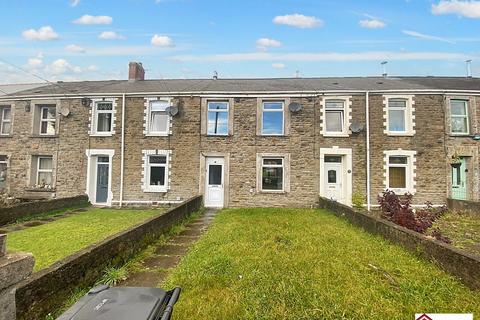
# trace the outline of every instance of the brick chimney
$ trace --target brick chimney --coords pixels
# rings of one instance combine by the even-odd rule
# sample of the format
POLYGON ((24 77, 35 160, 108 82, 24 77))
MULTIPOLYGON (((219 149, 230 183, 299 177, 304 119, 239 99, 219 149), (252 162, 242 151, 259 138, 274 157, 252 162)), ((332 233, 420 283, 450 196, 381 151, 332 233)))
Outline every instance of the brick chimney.
POLYGON ((131 81, 144 80, 145 78, 145 72, 141 62, 130 62, 129 65, 129 73, 128 80, 131 81))

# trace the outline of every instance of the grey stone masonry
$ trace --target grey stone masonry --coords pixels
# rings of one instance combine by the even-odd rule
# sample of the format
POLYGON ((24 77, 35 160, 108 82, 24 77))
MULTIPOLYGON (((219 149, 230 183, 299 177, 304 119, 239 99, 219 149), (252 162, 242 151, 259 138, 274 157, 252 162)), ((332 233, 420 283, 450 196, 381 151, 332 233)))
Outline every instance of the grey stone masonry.
POLYGON ((20 253, 6 254, 6 235, 0 233, 0 320, 12 320, 16 319, 15 296, 16 284, 28 277, 32 272, 34 264, 34 258, 32 254, 28 253, 20 253))

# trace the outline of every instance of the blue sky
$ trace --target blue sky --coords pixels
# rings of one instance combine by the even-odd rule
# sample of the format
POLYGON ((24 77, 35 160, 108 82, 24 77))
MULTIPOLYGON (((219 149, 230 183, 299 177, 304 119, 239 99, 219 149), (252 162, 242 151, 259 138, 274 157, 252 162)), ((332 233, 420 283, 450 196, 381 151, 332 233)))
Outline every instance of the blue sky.
POLYGON ((50 80, 123 79, 127 76, 128 61, 142 61, 147 71, 147 78, 188 78, 211 77, 215 69, 221 77, 293 77, 297 71, 304 77, 327 76, 360 76, 379 75, 381 71, 380 62, 388 59, 388 73, 394 75, 465 75, 465 59, 473 59, 472 67, 474 76, 480 74, 480 1, 448 0, 321 1, 307 0, 245 0, 241 1, 173 0, 70 0, 14 1, 0 0, 0 12, 5 13, 0 22, 0 83, 23 82, 39 82, 31 73, 50 80), (23 72, 13 66, 18 66, 28 72, 23 72))

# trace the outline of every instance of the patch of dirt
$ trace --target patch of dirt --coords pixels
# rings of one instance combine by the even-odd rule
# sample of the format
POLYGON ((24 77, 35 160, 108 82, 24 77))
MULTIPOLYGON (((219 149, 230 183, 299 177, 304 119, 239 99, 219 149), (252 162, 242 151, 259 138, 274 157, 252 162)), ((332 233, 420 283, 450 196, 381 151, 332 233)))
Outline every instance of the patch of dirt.
POLYGON ((157 272, 144 271, 135 273, 130 276, 124 281, 123 281, 117 285, 122 287, 127 286, 150 287, 155 287, 166 278, 167 274, 166 272, 157 272))

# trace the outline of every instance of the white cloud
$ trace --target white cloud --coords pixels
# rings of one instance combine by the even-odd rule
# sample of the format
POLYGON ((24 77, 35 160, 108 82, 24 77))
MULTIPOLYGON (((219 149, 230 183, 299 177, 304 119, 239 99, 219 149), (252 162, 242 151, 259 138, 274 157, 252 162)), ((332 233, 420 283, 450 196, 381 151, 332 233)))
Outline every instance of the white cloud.
POLYGON ((95 65, 91 65, 87 67, 86 70, 88 71, 95 72, 93 71, 98 71, 99 68, 95 65))
POLYGON ((113 31, 103 31, 98 37, 98 38, 106 40, 116 40, 125 39, 125 37, 113 31))
POLYGON ((100 25, 98 24, 104 25, 111 24, 113 21, 112 17, 108 16, 101 16, 83 15, 83 16, 73 21, 73 23, 77 24, 86 25, 100 25))
POLYGON ((283 63, 273 63, 272 66, 273 68, 278 69, 283 69, 287 66, 283 63))
POLYGON ((261 38, 256 41, 257 48, 260 50, 265 51, 270 47, 279 47, 283 44, 280 41, 272 39, 266 38, 261 38))
POLYGON ((362 52, 340 53, 336 52, 318 53, 299 53, 277 54, 263 52, 247 53, 216 54, 210 55, 179 55, 171 57, 172 60, 182 62, 196 61, 205 62, 221 62, 244 61, 305 61, 309 62, 316 61, 379 61, 387 60, 392 61, 415 61, 454 60, 461 61, 473 58, 471 55, 460 53, 434 52, 422 52, 370 51, 368 52, 362 52))
POLYGON ((41 58, 37 57, 33 58, 29 58, 27 61, 27 63, 25 66, 26 68, 31 70, 34 69, 38 69, 42 67, 43 67, 43 61, 41 58))
POLYGON ((385 27, 386 25, 383 21, 376 19, 365 19, 367 20, 363 20, 359 21, 359 25, 363 28, 372 29, 380 29, 385 27))
POLYGON ((66 51, 71 52, 78 53, 82 53, 86 52, 86 49, 78 45, 72 44, 71 45, 67 45, 65 48, 66 51))
POLYGON ((170 37, 167 36, 163 36, 155 34, 152 38, 151 40, 151 44, 155 46, 166 47, 170 47, 174 46, 173 41, 170 37))
POLYGON ((70 0, 70 6, 75 7, 79 4, 81 0, 70 0))
POLYGON ((28 40, 35 40, 46 41, 51 40, 58 39, 58 34, 54 31, 52 27, 48 26, 43 26, 37 30, 33 29, 29 29, 22 32, 23 37, 28 40))
POLYGON ((403 30, 402 32, 407 35, 420 39, 438 41, 445 42, 453 44, 454 42, 448 39, 436 36, 425 34, 415 31, 407 30, 403 30))
POLYGON ((455 14, 469 18, 480 18, 480 1, 470 0, 471 1, 449 0, 442 0, 437 4, 432 4, 431 8, 431 12, 435 15, 451 14, 455 14))
POLYGON ((323 21, 313 16, 307 16, 300 14, 296 13, 294 14, 286 15, 274 17, 273 21, 275 24, 279 24, 291 26, 299 28, 311 28, 320 27, 324 25, 323 21))
POLYGON ((81 73, 82 69, 78 66, 71 65, 67 60, 63 59, 57 59, 45 68, 45 72, 48 74, 57 75, 69 74, 74 73, 81 73))

